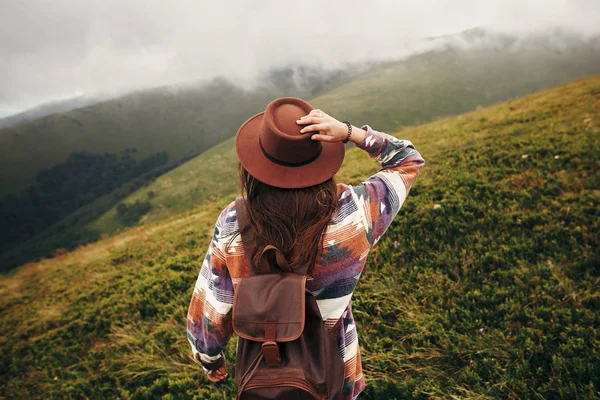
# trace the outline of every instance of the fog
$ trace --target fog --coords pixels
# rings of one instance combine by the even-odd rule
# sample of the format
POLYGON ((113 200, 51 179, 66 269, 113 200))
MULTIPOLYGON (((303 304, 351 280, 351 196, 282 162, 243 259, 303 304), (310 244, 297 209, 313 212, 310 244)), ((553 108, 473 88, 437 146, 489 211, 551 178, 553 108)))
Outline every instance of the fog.
POLYGON ((585 36, 600 34, 600 7, 597 0, 546 0, 518 1, 514 0, 394 1, 315 0, 291 1, 246 1, 216 2, 176 0, 2 0, 0 8, 0 117, 49 101, 81 95, 89 96, 101 93, 121 93, 132 89, 198 81, 221 75, 241 84, 251 85, 259 72, 269 68, 302 64, 338 67, 348 63, 401 57, 425 49, 424 38, 449 34, 476 27, 484 27, 492 31, 522 35, 555 27, 565 28, 585 36))

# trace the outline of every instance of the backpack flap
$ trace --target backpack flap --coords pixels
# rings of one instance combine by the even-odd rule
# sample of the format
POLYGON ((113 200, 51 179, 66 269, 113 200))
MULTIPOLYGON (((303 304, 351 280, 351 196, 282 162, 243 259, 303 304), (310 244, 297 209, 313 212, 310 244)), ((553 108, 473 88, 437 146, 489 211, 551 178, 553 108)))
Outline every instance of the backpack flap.
POLYGON ((248 340, 263 342, 288 342, 298 339, 304 330, 305 318, 305 302, 306 276, 293 273, 270 273, 257 275, 242 279, 237 288, 235 294, 233 309, 232 322, 233 329, 238 336, 248 340))

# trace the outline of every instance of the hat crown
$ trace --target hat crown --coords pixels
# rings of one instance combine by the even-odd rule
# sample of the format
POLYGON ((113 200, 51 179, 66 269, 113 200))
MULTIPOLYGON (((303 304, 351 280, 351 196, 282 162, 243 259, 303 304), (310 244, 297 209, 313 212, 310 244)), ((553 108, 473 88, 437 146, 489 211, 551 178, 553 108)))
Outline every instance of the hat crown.
POLYGON ((311 140, 311 136, 316 132, 300 133, 303 126, 296 123, 299 118, 309 113, 314 108, 302 99, 291 97, 274 99, 266 108, 259 138, 261 147, 266 156, 274 162, 289 166, 306 164, 316 159, 322 148, 322 144, 318 141, 311 140))
MULTIPOLYGON (((267 111, 266 120, 272 122, 272 126, 271 129, 276 133, 282 134, 285 136, 291 136, 296 137, 305 136, 305 134, 299 131, 304 127, 295 122, 297 120, 309 113, 299 106, 291 103, 284 103, 272 108, 271 110, 267 111), (269 111, 273 114, 269 116, 269 111)), ((287 139, 293 140, 294 138, 291 137, 287 139)))

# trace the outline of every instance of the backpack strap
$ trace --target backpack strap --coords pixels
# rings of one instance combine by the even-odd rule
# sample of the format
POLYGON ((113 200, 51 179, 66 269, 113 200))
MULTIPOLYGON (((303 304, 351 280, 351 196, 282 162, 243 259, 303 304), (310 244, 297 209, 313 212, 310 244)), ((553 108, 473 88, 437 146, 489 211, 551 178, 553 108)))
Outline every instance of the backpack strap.
POLYGON ((235 203, 236 213, 239 227, 241 232, 242 243, 247 262, 252 272, 253 268, 251 256, 253 248, 255 247, 251 244, 255 244, 254 238, 254 234, 250 228, 246 230, 248 223, 248 219, 247 212, 245 206, 245 202, 243 197, 237 197, 235 203))
POLYGON ((276 247, 272 245, 266 245, 261 254, 261 271, 265 269, 265 268, 271 270, 265 256, 265 253, 270 250, 272 250, 275 252, 276 260, 279 268, 284 271, 288 272, 288 262, 283 253, 276 247))

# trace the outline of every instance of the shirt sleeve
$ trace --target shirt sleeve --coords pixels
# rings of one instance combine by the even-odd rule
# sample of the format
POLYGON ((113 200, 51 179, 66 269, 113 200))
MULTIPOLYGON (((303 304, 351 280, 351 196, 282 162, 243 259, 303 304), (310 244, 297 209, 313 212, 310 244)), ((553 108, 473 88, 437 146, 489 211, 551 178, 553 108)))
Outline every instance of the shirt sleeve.
POLYGON ((358 204, 358 208, 363 210, 366 233, 369 244, 372 249, 390 225, 402 206, 425 161, 410 140, 402 140, 388 134, 374 130, 368 125, 361 126, 367 133, 363 141, 355 146, 366 151, 370 157, 378 162, 381 167, 379 171, 357 186, 353 187, 358 204))
POLYGON ((232 280, 227 267, 224 253, 219 241, 219 236, 223 229, 226 219, 227 212, 226 208, 218 218, 214 228, 212 239, 197 278, 187 316, 187 337, 191 347, 194 360, 203 367, 205 371, 218 369, 226 363, 223 351, 233 333, 231 316, 234 292, 232 280))

